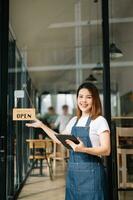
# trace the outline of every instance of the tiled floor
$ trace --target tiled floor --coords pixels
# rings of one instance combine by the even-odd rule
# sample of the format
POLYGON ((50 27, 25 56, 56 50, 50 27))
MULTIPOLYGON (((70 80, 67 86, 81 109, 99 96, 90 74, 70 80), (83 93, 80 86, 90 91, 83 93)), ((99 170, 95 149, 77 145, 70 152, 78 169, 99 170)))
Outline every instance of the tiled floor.
POLYGON ((64 199, 64 195, 65 191, 64 190, 65 188, 64 179, 63 177, 59 177, 54 180, 55 181, 50 181, 49 178, 41 177, 30 177, 27 182, 20 195, 18 199, 29 200, 35 200, 33 199, 40 200, 46 200, 44 199, 53 200, 62 200, 64 199))
POLYGON ((48 170, 46 169, 44 169, 44 176, 36 176, 34 175, 39 173, 39 169, 33 170, 32 174, 28 179, 25 185, 20 194, 18 199, 21 200, 47 200, 64 200, 65 192, 65 172, 61 169, 61 165, 59 163, 58 168, 56 171, 57 176, 56 177, 55 176, 53 181, 51 181, 48 175, 48 170))

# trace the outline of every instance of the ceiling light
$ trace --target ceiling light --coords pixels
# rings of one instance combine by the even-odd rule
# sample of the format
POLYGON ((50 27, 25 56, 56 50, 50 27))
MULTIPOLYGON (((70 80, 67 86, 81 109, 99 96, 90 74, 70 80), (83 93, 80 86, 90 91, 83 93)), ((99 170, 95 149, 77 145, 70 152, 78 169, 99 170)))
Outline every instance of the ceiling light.
POLYGON ((119 58, 123 56, 123 55, 122 51, 118 48, 116 47, 115 43, 111 43, 110 46, 110 56, 112 59, 115 58, 119 58))
POLYGON ((96 67, 92 68, 92 72, 98 74, 102 74, 103 72, 103 66, 99 61, 96 65, 96 67))
POLYGON ((97 82, 97 80, 91 73, 88 78, 85 79, 85 82, 97 82))

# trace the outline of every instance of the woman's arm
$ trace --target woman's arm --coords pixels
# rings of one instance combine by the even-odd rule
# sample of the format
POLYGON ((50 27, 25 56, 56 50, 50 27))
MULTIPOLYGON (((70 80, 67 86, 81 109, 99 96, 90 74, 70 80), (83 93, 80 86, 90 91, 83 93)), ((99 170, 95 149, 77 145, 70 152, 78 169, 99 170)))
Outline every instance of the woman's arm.
POLYGON ((54 142, 58 143, 58 144, 62 143, 56 138, 55 134, 57 134, 57 133, 48 127, 39 120, 37 119, 36 118, 35 122, 31 123, 26 123, 27 128, 28 127, 41 128, 42 128, 51 139, 55 141, 54 142))
MULTIPOLYGON (((81 152, 87 153, 93 155, 97 155, 97 156, 101 155, 102 156, 106 156, 110 155, 110 149, 111 151, 110 144, 110 133, 107 131, 106 131, 100 134, 100 146, 98 147, 90 147, 92 148, 85 147, 81 148, 81 152)), ((77 150, 78 152, 78 147, 77 150)))
POLYGON ((83 143, 79 138, 79 142, 81 142, 77 145, 71 141, 69 140, 66 141, 73 149, 75 152, 80 152, 89 154, 93 155, 102 156, 106 156, 110 155, 111 148, 110 145, 110 135, 109 131, 103 131, 105 132, 101 133, 99 137, 100 137, 100 146, 98 147, 85 147, 83 143))

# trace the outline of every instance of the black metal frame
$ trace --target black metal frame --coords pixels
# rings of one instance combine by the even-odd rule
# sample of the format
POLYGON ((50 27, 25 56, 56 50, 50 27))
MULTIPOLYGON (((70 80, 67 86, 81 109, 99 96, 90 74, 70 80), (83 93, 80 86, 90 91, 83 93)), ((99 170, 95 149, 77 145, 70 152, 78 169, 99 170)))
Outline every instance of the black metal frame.
POLYGON ((8 34, 9 14, 9 0, 1 0, 0 3, 0 199, 2 200, 6 200, 6 163, 7 143, 7 91, 8 83, 7 85, 8 73, 8 34))
POLYGON ((116 171, 117 167, 116 164, 115 164, 117 160, 116 157, 116 139, 115 126, 113 125, 111 125, 111 102, 110 75, 110 65, 109 46, 109 11, 108 0, 102 0, 102 24, 103 42, 103 67, 104 65, 103 74, 103 88, 104 106, 104 113, 105 117, 107 120, 110 127, 111 132, 112 130, 111 137, 111 148, 112 146, 111 154, 107 159, 107 169, 109 188, 109 200, 116 200, 118 199, 118 195, 117 176, 117 172, 115 175, 114 168, 116 171))
MULTIPOLYGON (((12 117, 12 110, 14 103, 14 92, 13 94, 14 88, 14 81, 15 81, 14 77, 14 73, 13 73, 8 76, 8 111, 8 126, 7 143, 7 178, 8 182, 7 183, 7 192, 8 200, 13 198, 14 193, 14 137, 12 117)), ((15 65, 15 52, 16 42, 13 40, 9 40, 9 47, 8 52, 9 50, 8 59, 8 67, 11 68, 9 67, 13 68, 15 65)))

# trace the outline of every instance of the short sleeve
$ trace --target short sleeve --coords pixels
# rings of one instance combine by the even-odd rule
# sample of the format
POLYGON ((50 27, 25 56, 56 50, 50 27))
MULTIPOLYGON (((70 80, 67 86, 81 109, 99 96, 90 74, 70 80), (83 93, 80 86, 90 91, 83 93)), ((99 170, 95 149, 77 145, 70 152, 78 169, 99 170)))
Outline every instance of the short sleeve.
POLYGON ((98 120, 97 129, 97 134, 99 134, 105 131, 109 131, 110 133, 110 129, 106 119, 104 117, 100 116, 98 120))
POLYGON ((77 119, 76 115, 75 117, 74 117, 70 120, 66 126, 65 130, 60 133, 62 134, 71 134, 72 128, 74 125, 77 119))

